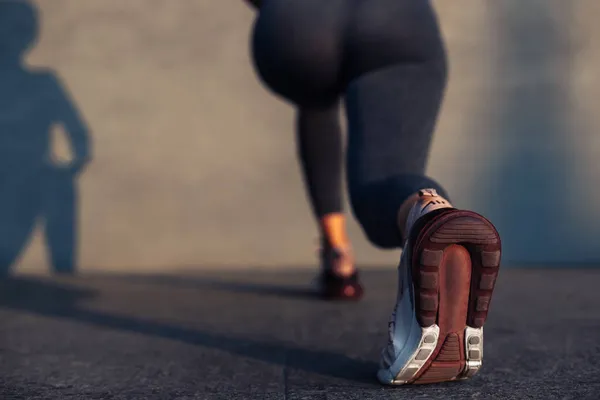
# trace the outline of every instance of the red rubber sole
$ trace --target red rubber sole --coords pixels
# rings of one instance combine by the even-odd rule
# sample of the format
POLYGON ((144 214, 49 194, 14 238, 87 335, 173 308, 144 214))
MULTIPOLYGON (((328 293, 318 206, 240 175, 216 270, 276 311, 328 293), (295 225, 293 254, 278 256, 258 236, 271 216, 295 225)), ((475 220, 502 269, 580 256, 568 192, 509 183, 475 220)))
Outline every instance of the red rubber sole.
POLYGON ((486 321, 500 265, 501 240, 493 224, 480 215, 470 211, 453 210, 436 217, 424 227, 414 243, 412 255, 413 275, 415 291, 415 305, 418 322, 424 327, 438 324, 440 331, 437 345, 428 361, 410 383, 421 384, 449 381, 461 378, 466 368, 465 327, 481 328, 486 321))

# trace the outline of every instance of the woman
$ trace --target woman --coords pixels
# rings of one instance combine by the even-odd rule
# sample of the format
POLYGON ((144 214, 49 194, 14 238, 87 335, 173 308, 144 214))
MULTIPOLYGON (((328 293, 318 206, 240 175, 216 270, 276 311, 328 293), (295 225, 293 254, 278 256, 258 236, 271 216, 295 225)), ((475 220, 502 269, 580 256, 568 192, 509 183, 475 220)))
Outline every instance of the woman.
MULTIPOLYGON (((340 174, 339 169, 340 128, 337 119, 340 101, 344 100, 348 125, 347 177, 351 203, 355 215, 370 241, 380 248, 403 248, 399 269, 399 289, 395 308, 389 323, 389 341, 383 352, 378 377, 383 384, 431 383, 468 378, 480 369, 482 358, 483 330, 500 262, 500 238, 494 226, 480 214, 453 208, 443 187, 424 174, 430 143, 442 100, 447 74, 446 55, 435 14, 429 0, 265 0, 253 3, 259 10, 253 33, 252 49, 255 66, 264 83, 275 93, 294 104, 298 111, 298 127, 306 177, 316 213, 321 218, 325 239, 329 240, 326 220, 329 214, 340 215, 338 204, 340 174)), ((341 269, 333 268, 333 275, 347 286, 348 279, 341 269)), ((332 232, 343 232, 343 217, 339 217, 332 232)))

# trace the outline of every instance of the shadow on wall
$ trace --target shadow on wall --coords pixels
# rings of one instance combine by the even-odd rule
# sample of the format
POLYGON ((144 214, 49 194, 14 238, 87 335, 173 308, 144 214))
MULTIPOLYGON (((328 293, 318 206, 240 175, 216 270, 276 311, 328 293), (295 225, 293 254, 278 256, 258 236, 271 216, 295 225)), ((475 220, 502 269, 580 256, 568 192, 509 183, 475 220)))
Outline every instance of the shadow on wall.
POLYGON ((45 233, 51 266, 54 272, 67 273, 75 272, 77 240, 77 195, 76 178, 90 159, 88 130, 70 99, 67 91, 54 73, 48 70, 35 70, 24 65, 23 58, 26 52, 36 41, 39 27, 37 11, 32 4, 24 1, 0 0, 0 275, 6 275, 25 247, 39 217, 45 220, 45 233), (62 128, 69 137, 73 156, 69 162, 59 163, 53 160, 51 148, 51 133, 56 126, 62 128))
POLYGON ((577 133, 569 132, 574 110, 569 102, 571 66, 573 48, 567 29, 572 11, 572 2, 539 0, 524 2, 517 0, 489 2, 489 17, 493 22, 492 32, 496 40, 491 78, 497 97, 491 101, 492 114, 489 120, 492 147, 489 151, 492 158, 488 164, 482 168, 489 190, 478 209, 482 209, 496 225, 503 238, 504 259, 509 262, 525 263, 582 262, 573 258, 574 250, 579 247, 577 236, 581 234, 568 214, 570 206, 573 157, 572 141, 577 133))

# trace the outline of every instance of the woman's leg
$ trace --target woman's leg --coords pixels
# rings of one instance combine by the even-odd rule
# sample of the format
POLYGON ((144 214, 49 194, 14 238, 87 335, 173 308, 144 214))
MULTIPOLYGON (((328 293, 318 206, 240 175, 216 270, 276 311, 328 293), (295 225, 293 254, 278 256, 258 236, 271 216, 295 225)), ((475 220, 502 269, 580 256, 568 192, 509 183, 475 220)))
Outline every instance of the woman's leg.
POLYGON ((339 107, 337 102, 332 105, 320 108, 312 108, 304 107, 297 110, 296 130, 297 134, 297 148, 304 178, 314 214, 319 219, 330 214, 338 214, 343 212, 342 186, 343 152, 343 140, 339 117, 339 107))
POLYGON ((399 211, 409 209, 415 199, 415 194, 422 188, 434 188, 442 195, 447 197, 446 191, 435 181, 424 174, 433 133, 444 93, 447 73, 446 56, 435 16, 426 0, 380 0, 372 2, 362 2, 354 11, 356 16, 349 30, 348 40, 346 106, 349 130, 348 159, 348 181, 352 207, 368 238, 376 245, 383 248, 401 248, 405 240, 398 218, 399 211), (383 38, 378 42, 368 42, 369 36, 383 38))
POLYGON ((309 198, 314 214, 319 226, 321 242, 321 252, 324 268, 342 276, 351 276, 355 271, 350 247, 350 243, 346 229, 346 218, 343 207, 342 185, 343 173, 343 137, 339 117, 339 104, 336 102, 328 106, 311 108, 307 107, 299 108, 297 112, 297 137, 298 153, 309 198))
POLYGON ((346 43, 348 80, 346 99, 349 129, 348 170, 351 199, 355 213, 367 235, 377 246, 392 248, 404 245, 399 269, 400 277, 396 306, 390 320, 388 344, 383 352, 378 378, 386 384, 429 383, 466 378, 476 373, 481 365, 483 324, 486 318, 500 260, 500 239, 492 224, 477 213, 453 209, 440 185, 425 175, 426 161, 446 82, 446 59, 435 16, 427 0, 373 0, 356 4, 346 43))
POLYGON ((285 1, 271 0, 262 5, 254 30, 253 45, 254 63, 261 78, 270 89, 296 106, 298 110, 297 124, 298 148, 306 184, 313 209, 319 223, 323 241, 322 257, 324 294, 329 297, 357 298, 363 293, 358 281, 346 232, 345 218, 342 207, 342 137, 339 119, 339 99, 342 92, 342 58, 346 8, 349 3, 345 0, 289 0, 285 1))

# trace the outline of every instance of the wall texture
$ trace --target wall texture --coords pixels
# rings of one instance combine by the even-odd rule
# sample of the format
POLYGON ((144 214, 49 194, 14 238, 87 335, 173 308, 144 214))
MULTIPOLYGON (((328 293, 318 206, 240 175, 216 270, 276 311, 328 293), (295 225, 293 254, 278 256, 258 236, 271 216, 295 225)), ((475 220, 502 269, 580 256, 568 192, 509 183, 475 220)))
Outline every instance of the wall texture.
MULTIPOLYGON (((14 163, 0 163, 5 184, 0 195, 1 270, 45 270, 51 266, 84 270, 157 271, 184 268, 314 265, 316 234, 298 171, 292 127, 293 109, 261 87, 249 63, 248 40, 254 13, 239 0, 38 0, 33 3, 40 13, 40 37, 23 61, 29 70, 43 68, 46 72, 30 72, 23 84, 6 91, 14 80, 16 65, 0 66, 0 127, 6 154, 19 155, 14 163), (85 148, 86 131, 93 151, 90 165, 78 175, 62 167, 39 173, 34 144, 51 138, 54 163, 59 163, 85 148), (72 150, 64 133, 74 130, 72 150)), ((600 98, 600 49, 591 38, 600 37, 600 3, 595 0, 454 0, 436 2, 451 59, 450 84, 431 155, 429 173, 446 185, 458 206, 472 208, 492 218, 503 236, 507 263, 550 263, 600 262, 600 247, 595 243, 600 231, 600 171, 595 165, 600 151, 600 115, 595 108, 600 98)), ((359 262, 370 264, 395 263, 399 253, 372 249, 355 224, 350 224, 359 262)), ((7 35, 0 22, 1 43, 17 36, 7 35)), ((25 36, 28 27, 22 24, 15 29, 25 36)))

